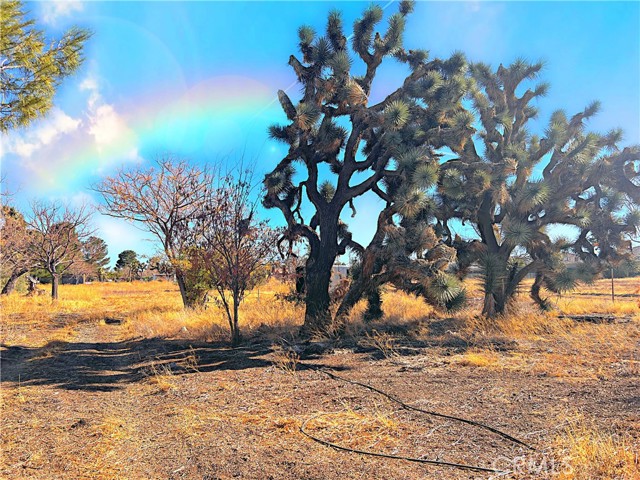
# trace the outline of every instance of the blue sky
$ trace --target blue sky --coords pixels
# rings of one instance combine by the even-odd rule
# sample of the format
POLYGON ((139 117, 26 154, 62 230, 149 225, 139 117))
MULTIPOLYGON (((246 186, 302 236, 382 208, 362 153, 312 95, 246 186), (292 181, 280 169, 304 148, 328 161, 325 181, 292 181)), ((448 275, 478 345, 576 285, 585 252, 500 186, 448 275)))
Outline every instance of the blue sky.
MULTIPOLYGON (((340 8, 348 28, 370 2, 49 2, 27 3, 30 13, 52 38, 74 24, 95 32, 85 50, 86 61, 80 71, 60 88, 51 114, 27 128, 2 137, 2 171, 15 202, 24 209, 30 198, 60 199, 75 202, 99 202, 99 198, 87 188, 122 165, 146 164, 162 153, 173 152, 204 164, 224 157, 237 158, 242 154, 256 162, 257 179, 272 168, 282 156, 285 148, 267 139, 266 126, 285 119, 274 99, 278 89, 288 89, 293 97, 298 90, 293 73, 287 63, 289 55, 296 52, 298 25, 307 24, 322 32, 328 10, 340 8)), ((538 102, 541 122, 533 127, 540 130, 553 110, 561 108, 573 114, 595 99, 602 101, 602 111, 588 126, 598 132, 621 126, 625 131, 624 145, 640 143, 640 3, 636 2, 418 2, 406 25, 405 47, 429 49, 432 56, 445 57, 459 49, 472 61, 484 61, 496 67, 520 57, 547 62, 542 78, 552 84, 549 95, 538 102)), ((113 262, 120 251, 130 248, 144 254, 155 250, 144 234, 125 222, 96 214, 94 221, 98 234, 108 242, 113 262)), ((368 240, 378 206, 375 199, 365 196, 360 200, 353 228, 357 239, 368 240)), ((406 71, 391 59, 374 82, 374 95, 381 96, 397 87, 406 71)), ((397 10, 396 2, 380 2, 387 16, 397 10)), ((277 225, 282 220, 277 210, 266 212, 277 225)))

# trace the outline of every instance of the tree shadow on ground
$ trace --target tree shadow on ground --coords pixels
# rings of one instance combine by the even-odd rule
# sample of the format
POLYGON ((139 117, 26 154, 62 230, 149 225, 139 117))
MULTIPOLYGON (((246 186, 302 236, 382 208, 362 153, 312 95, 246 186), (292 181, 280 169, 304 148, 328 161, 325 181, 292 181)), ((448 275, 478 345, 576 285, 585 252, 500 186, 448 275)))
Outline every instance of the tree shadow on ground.
POLYGON ((361 353, 367 353, 373 360, 380 360, 391 354, 396 357, 413 356, 424 354, 431 349, 437 349, 444 354, 462 354, 473 348, 486 348, 498 351, 509 351, 518 347, 516 342, 501 336, 480 336, 476 337, 459 333, 462 326, 462 320, 454 317, 447 318, 425 318, 406 322, 401 319, 387 318, 379 322, 374 322, 368 325, 369 332, 358 340, 355 345, 354 350, 361 353), (382 344, 384 337, 376 341, 376 337, 381 334, 388 335, 390 339, 386 346, 382 344))
POLYGON ((271 343, 255 343, 236 348, 224 343, 201 343, 183 340, 153 338, 113 342, 88 343, 76 342, 51 342, 41 347, 29 347, 0 345, 1 382, 18 383, 22 386, 51 385, 71 390, 110 391, 119 389, 130 383, 139 381, 148 376, 160 373, 187 374, 220 370, 238 370, 272 366, 268 356, 272 351, 271 343))

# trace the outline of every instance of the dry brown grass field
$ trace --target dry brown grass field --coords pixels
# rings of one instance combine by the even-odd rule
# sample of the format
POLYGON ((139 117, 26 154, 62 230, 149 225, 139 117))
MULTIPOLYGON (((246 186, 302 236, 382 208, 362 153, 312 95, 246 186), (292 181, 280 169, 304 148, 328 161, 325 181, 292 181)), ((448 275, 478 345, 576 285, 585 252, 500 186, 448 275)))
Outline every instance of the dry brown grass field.
POLYGON ((453 316, 435 312, 417 299, 390 289, 384 294, 384 319, 368 325, 361 322, 362 305, 355 308, 344 339, 317 338, 325 351, 291 347, 304 310, 275 296, 291 287, 272 281, 251 293, 241 310, 241 327, 246 340, 240 348, 230 349, 223 315, 213 302, 205 310, 184 312, 176 285, 167 282, 101 283, 61 287, 59 301, 53 305, 47 296, 27 297, 18 293, 2 299, 0 477, 10 479, 295 479, 469 479, 474 478, 640 479, 640 278, 616 280, 616 302, 609 297, 610 281, 602 280, 552 300, 555 310, 547 314, 537 313, 523 290, 517 305, 505 317, 490 321, 479 317, 478 283, 469 281, 470 308, 453 316), (386 391, 412 406, 482 422, 506 432, 535 447, 535 452, 471 425, 403 409, 385 397, 359 386, 329 378, 315 368, 331 368, 341 376, 386 391), (344 452, 314 442, 300 433, 302 422, 313 435, 345 447, 402 456, 484 466, 510 473, 474 472, 344 452), (599 323, 567 315, 603 314, 599 323))

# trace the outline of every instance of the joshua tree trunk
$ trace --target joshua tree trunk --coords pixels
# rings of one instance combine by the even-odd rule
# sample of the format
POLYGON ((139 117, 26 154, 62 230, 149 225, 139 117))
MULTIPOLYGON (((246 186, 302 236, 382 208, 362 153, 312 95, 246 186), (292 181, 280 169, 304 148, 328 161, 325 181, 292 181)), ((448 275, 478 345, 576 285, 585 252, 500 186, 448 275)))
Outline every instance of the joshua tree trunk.
POLYGON ((550 310, 551 306, 547 299, 543 299, 540 295, 541 288, 545 277, 543 273, 537 271, 535 279, 530 291, 530 296, 542 311, 550 310))
POLYGON ((490 318, 494 318, 499 315, 503 314, 506 308, 507 302, 507 298, 506 298, 502 288, 496 290, 498 291, 488 292, 485 293, 482 315, 490 318))
POLYGON ((330 297, 329 290, 333 265, 338 254, 338 233, 337 229, 339 212, 328 212, 321 216, 320 223, 320 241, 311 245, 311 251, 305 267, 305 321, 300 333, 302 337, 308 337, 316 333, 328 333, 332 326, 332 318, 330 310, 330 297))
POLYGON ((364 321, 369 322, 382 318, 383 314, 382 307, 382 300, 379 286, 368 291, 367 296, 367 302, 368 300, 367 308, 364 314, 364 321))
POLYGON ((509 279, 509 271, 508 261, 512 249, 498 243, 493 225, 493 218, 491 213, 494 207, 491 192, 485 192, 478 214, 478 227, 482 241, 488 247, 484 265, 484 299, 482 315, 491 318, 504 313, 508 299, 507 286, 509 279))
POLYGON ((330 328, 332 321, 330 309, 330 298, 329 291, 331 271, 335 257, 330 258, 330 255, 323 255, 316 253, 309 256, 306 266, 305 286, 306 292, 306 302, 305 319, 303 327, 301 331, 301 336, 309 336, 315 333, 325 332, 330 328))
MULTIPOLYGON (((509 264, 511 249, 505 249, 501 248, 500 253, 492 258, 495 263, 491 265, 485 264, 485 294, 482 315, 493 318, 504 313, 510 301, 514 297, 521 282, 538 267, 538 262, 534 261, 522 267, 518 267, 515 263, 509 264)), ((539 280, 538 289, 543 281, 539 280)))
POLYGON ((343 327, 350 312, 357 303, 363 298, 367 298, 367 308, 363 317, 366 323, 372 321, 382 318, 383 313, 381 306, 382 302, 379 285, 366 285, 362 280, 356 280, 351 285, 346 295, 338 308, 336 315, 336 326, 343 327))
POLYGON ((365 292, 364 283, 360 281, 354 281, 349 288, 338 309, 336 315, 336 323, 340 325, 344 324, 349 313, 360 299, 362 298, 365 292))
POLYGON ((22 269, 20 270, 16 270, 11 273, 11 275, 4 286, 1 292, 2 295, 7 295, 13 292, 15 288, 17 281, 21 276, 29 271, 26 269, 22 269))

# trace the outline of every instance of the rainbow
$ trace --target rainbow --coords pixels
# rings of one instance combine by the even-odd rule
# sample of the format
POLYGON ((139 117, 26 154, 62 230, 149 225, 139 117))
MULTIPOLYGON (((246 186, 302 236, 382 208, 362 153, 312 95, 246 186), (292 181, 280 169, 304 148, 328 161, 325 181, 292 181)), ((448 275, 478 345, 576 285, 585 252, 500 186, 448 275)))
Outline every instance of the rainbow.
POLYGON ((87 115, 78 131, 69 135, 61 149, 45 166, 42 161, 35 162, 32 169, 36 175, 37 187, 47 190, 77 186, 89 177, 97 178, 108 170, 127 161, 141 161, 139 149, 152 156, 170 152, 188 157, 191 153, 204 154, 209 158, 192 160, 210 160, 219 155, 231 154, 234 150, 241 149, 251 134, 266 136, 265 128, 275 117, 278 106, 270 87, 257 80, 243 76, 226 75, 212 77, 180 92, 163 90, 149 93, 145 98, 114 106, 108 105, 97 106, 92 116, 103 117, 104 122, 92 123, 87 115), (97 143, 95 136, 101 139, 97 143))

